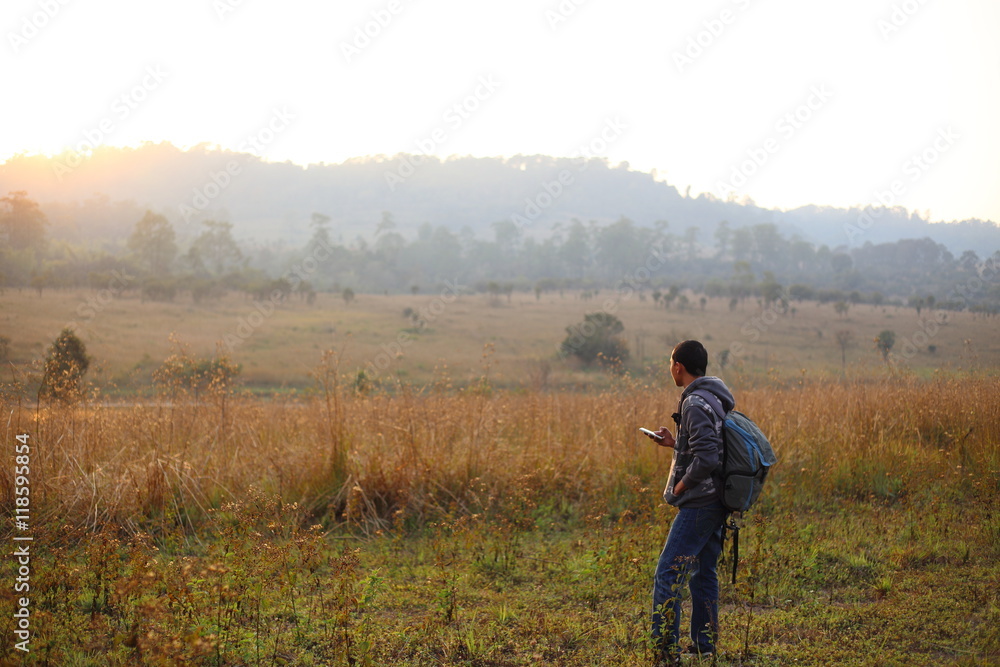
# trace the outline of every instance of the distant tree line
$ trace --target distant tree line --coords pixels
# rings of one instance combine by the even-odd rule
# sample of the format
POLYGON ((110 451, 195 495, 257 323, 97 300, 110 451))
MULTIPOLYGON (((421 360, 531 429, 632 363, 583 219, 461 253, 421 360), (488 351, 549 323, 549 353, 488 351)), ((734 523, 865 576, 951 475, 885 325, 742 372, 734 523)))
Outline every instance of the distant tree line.
POLYGON ((13 192, 0 200, 0 288, 36 289, 41 297, 47 288, 84 287, 160 301, 188 298, 199 301, 216 298, 228 291, 239 291, 256 300, 298 298, 311 302, 318 291, 338 293, 348 303, 361 293, 427 293, 444 287, 488 294, 498 304, 515 291, 542 294, 563 290, 593 291, 627 286, 667 308, 692 306, 690 295, 728 298, 733 306, 751 298, 785 307, 794 301, 813 300, 841 304, 839 312, 856 303, 909 305, 915 308, 968 309, 989 313, 1000 312, 1000 252, 981 258, 971 249, 957 257, 928 237, 852 248, 816 246, 795 237, 787 238, 770 222, 735 229, 723 220, 706 239, 695 225, 679 229, 667 220, 643 227, 624 217, 608 225, 572 219, 541 240, 510 219, 493 223, 491 240, 425 222, 413 238, 404 238, 387 212, 373 226, 373 236, 335 243, 328 215, 313 213, 310 240, 303 245, 238 243, 231 222, 207 219, 189 241, 181 244, 171 223, 162 215, 147 210, 121 244, 93 246, 49 239, 44 214, 25 192, 13 192))
POLYGON ((410 239, 424 220, 457 231, 467 226, 479 237, 491 236, 490 222, 528 218, 530 234, 547 234, 551 224, 576 218, 608 224, 622 215, 649 227, 657 220, 670 220, 672 232, 681 237, 694 227, 700 244, 710 246, 717 223, 726 219, 734 229, 772 222, 786 235, 797 233, 813 244, 856 246, 867 241, 878 243, 929 236, 958 254, 968 248, 991 253, 1000 248, 1000 226, 990 221, 971 219, 940 224, 930 222, 930 216, 900 207, 860 206, 845 208, 808 205, 784 211, 759 207, 750 197, 720 199, 708 193, 680 192, 656 174, 631 169, 627 163, 611 164, 605 159, 522 155, 484 158, 399 155, 358 157, 339 164, 300 165, 268 161, 256 155, 202 146, 182 150, 165 142, 128 147, 99 146, 81 159, 69 178, 50 178, 68 156, 17 155, 0 164, 0 182, 11 184, 8 189, 29 190, 50 217, 52 235, 80 243, 113 242, 127 235, 146 207, 168 216, 185 238, 205 219, 234 221, 238 236, 299 246, 309 238, 308 213, 318 210, 333 217, 338 240, 370 235, 383 210, 395 211, 400 228, 410 239), (215 175, 225 174, 235 161, 241 170, 214 199, 198 202, 215 175), (417 161, 420 165, 403 183, 387 182, 388 175, 407 173, 417 161))

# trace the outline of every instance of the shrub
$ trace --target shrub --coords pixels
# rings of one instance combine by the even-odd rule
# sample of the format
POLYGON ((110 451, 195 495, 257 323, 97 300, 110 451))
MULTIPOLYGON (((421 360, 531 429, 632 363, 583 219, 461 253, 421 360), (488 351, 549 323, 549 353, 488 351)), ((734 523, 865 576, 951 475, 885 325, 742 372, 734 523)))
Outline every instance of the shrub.
POLYGON ((560 350, 563 357, 573 355, 588 365, 596 361, 604 365, 614 365, 626 362, 629 358, 629 352, 626 341, 620 335, 624 330, 624 325, 616 316, 603 312, 586 314, 581 323, 566 328, 567 336, 561 344, 560 350))
POLYGON ((77 399, 80 393, 80 383, 90 364, 85 345, 70 328, 64 328, 50 347, 44 368, 44 372, 39 392, 39 397, 52 398, 63 401, 71 401, 77 399))

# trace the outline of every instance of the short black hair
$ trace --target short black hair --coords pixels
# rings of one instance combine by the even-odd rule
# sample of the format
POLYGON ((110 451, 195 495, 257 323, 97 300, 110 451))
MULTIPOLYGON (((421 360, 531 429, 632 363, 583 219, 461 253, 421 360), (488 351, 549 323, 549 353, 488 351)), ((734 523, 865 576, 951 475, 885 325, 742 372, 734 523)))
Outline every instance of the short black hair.
POLYGON ((708 354, 706 349, 699 341, 693 340, 685 340, 674 347, 671 355, 674 361, 682 364, 689 374, 696 377, 703 377, 706 373, 708 362, 708 354))

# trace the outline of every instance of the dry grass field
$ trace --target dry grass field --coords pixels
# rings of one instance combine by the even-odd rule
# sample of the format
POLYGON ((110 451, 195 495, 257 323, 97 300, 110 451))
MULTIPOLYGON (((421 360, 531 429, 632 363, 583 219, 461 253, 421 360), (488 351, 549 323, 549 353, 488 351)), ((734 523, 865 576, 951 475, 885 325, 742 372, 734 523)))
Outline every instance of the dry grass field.
MULTIPOLYGON (((6 558, 0 595, 4 609, 18 609, 17 576, 30 580, 31 653, 16 651, 18 620, 9 612, 0 623, 0 654, 10 664, 109 665, 641 665, 650 663, 646 634, 651 574, 673 512, 659 499, 670 456, 637 434, 636 426, 665 423, 677 390, 625 377, 606 390, 589 393, 507 391, 482 383, 463 391, 430 388, 361 395, 339 386, 310 399, 238 397, 221 390, 197 402, 112 407, 99 403, 33 408, 8 397, 2 406, 10 465, 0 469, 0 501, 10 517, 16 510, 14 448, 27 442, 30 459, 30 526, 4 528, 0 540, 31 534, 30 572, 6 558)), ((1000 659, 1000 515, 995 504, 1000 488, 1000 380, 971 373, 926 380, 900 374, 834 382, 802 381, 736 392, 741 405, 768 431, 781 457, 760 505, 744 522, 738 585, 723 584, 721 665, 991 665, 1000 659)))
MULTIPOLYGON (((746 346, 723 371, 740 404, 768 433, 780 458, 759 505, 744 519, 737 584, 723 583, 719 665, 975 666, 1000 664, 1000 379, 994 322, 956 313, 930 330, 912 310, 855 306, 842 318, 829 306, 802 305, 780 319, 717 301, 676 313, 634 297, 615 306, 637 359, 625 374, 585 369, 555 357, 566 328, 602 306, 602 297, 516 295, 493 306, 484 296, 361 296, 352 304, 322 296, 314 306, 290 302, 262 319, 233 353, 244 387, 216 385, 195 394, 183 386, 152 387, 148 378, 169 354, 171 331, 196 355, 208 356, 255 306, 233 296, 211 304, 151 304, 125 298, 109 303, 79 330, 97 367, 88 377, 94 389, 74 404, 36 403, 22 369, 72 318, 86 294, 47 292, 42 296, 6 292, 0 324, 14 363, 0 397, 6 465, 0 467, 0 504, 9 518, 0 532, 11 554, 29 544, 30 559, 6 558, 0 571, 0 663, 39 665, 566 665, 647 665, 652 656, 646 639, 653 569, 674 512, 660 498, 671 455, 638 434, 637 427, 667 424, 679 392, 657 368, 672 343, 689 336, 703 338, 711 349, 746 346), (409 326, 405 307, 433 314, 367 391, 356 391, 357 370, 367 366, 409 326), (898 360, 887 366, 870 341, 883 328, 897 332, 898 360), (835 332, 855 331, 844 372, 835 332), (929 337, 908 360, 901 345, 922 329, 929 337)), ((728 546, 720 570, 732 566, 728 546)))
POLYGON ((172 333, 198 357, 211 357, 221 351, 241 366, 240 380, 247 386, 270 391, 314 386, 311 374, 326 349, 337 350, 343 371, 365 370, 380 382, 424 385, 442 381, 463 385, 477 381, 484 373, 484 351, 494 385, 536 388, 587 388, 608 386, 607 374, 590 372, 557 357, 568 326, 578 324, 586 313, 602 310, 621 318, 632 357, 628 370, 639 377, 656 370, 674 344, 686 338, 701 338, 714 356, 731 349, 728 368, 712 367, 713 373, 738 377, 840 377, 845 361, 848 375, 865 376, 884 364, 872 341, 881 330, 894 330, 897 340, 893 357, 898 366, 926 376, 938 370, 1000 367, 1000 340, 995 319, 969 313, 916 311, 911 308, 853 305, 843 317, 829 304, 797 303, 784 315, 750 301, 731 310, 727 299, 709 299, 703 310, 696 297, 686 310, 659 308, 651 298, 605 290, 587 298, 585 293, 512 294, 511 298, 458 294, 446 289, 427 295, 360 295, 348 305, 339 296, 322 294, 313 305, 291 299, 274 307, 234 295, 196 305, 184 298, 175 303, 142 302, 137 296, 126 296, 101 304, 93 292, 46 290, 40 299, 34 291, 9 290, 0 297, 0 335, 11 339, 9 357, 17 366, 40 358, 62 328, 72 324, 94 360, 87 378, 108 393, 137 391, 149 384, 152 373, 170 353, 169 337, 172 333), (850 332, 845 351, 838 345, 837 332, 850 332), (409 309, 420 317, 420 326, 403 313, 409 309))

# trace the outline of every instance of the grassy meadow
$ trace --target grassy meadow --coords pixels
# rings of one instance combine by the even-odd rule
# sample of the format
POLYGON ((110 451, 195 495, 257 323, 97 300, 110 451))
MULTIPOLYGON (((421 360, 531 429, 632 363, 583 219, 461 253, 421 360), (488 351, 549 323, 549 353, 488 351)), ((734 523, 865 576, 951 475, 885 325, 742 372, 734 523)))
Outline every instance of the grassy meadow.
POLYGON ((516 295, 492 305, 485 296, 361 295, 351 305, 322 294, 315 305, 292 302, 275 309, 234 351, 243 387, 214 386, 195 396, 183 387, 149 389, 149 376, 171 352, 168 333, 206 357, 255 305, 235 297, 204 305, 144 303, 127 297, 109 302, 79 330, 93 359, 90 392, 77 404, 36 403, 19 369, 73 319, 86 292, 5 293, 0 323, 14 364, 0 400, 8 465, 0 467, 0 503, 14 516, 18 435, 30 446, 30 514, 27 530, 6 523, 2 533, 10 554, 30 534, 30 653, 16 650, 19 562, 10 556, 2 562, 0 663, 40 665, 647 665, 652 661, 646 639, 653 569, 674 512, 661 499, 671 457, 636 431, 668 423, 679 392, 657 368, 673 342, 700 336, 712 351, 741 342, 746 348, 720 373, 774 443, 779 459, 759 506, 742 521, 738 583, 728 583, 731 551, 723 552, 719 665, 1000 665, 1000 377, 1000 347, 991 321, 953 312, 910 357, 886 366, 870 341, 882 329, 896 330, 898 347, 928 326, 910 309, 854 306, 842 317, 829 306, 797 304, 795 313, 772 318, 751 303, 731 311, 723 301, 671 312, 633 296, 615 306, 636 359, 626 374, 595 371, 555 358, 566 329, 613 295, 516 295), (408 327, 414 338, 366 392, 355 391, 356 374, 408 327), (855 331, 844 369, 835 331, 855 331), (405 307, 434 314, 422 328, 402 316, 405 307))
POLYGON ((848 375, 868 375, 883 362, 872 341, 885 328, 896 332, 895 363, 924 377, 942 369, 1000 368, 1000 341, 993 318, 962 312, 930 312, 892 306, 853 305, 841 316, 831 304, 793 303, 790 312, 781 315, 750 300, 730 310, 728 299, 708 299, 703 309, 695 295, 686 309, 658 307, 651 297, 612 291, 527 294, 493 297, 481 294, 458 294, 448 287, 434 293, 413 295, 360 295, 348 305, 338 295, 320 294, 313 305, 293 298, 274 307, 235 294, 196 305, 186 298, 173 303, 143 302, 136 294, 101 301, 99 293, 86 290, 46 290, 40 299, 34 290, 7 290, 0 298, 0 335, 10 339, 8 357, 17 367, 40 359, 63 327, 72 324, 94 360, 87 378, 105 394, 146 392, 153 373, 171 352, 171 333, 198 358, 224 353, 241 366, 240 383, 267 393, 308 390, 316 386, 312 374, 326 349, 337 350, 343 372, 365 369, 379 384, 429 385, 444 379, 459 386, 477 382, 484 372, 484 351, 488 352, 491 381, 495 386, 586 390, 608 386, 608 374, 581 368, 558 357, 559 345, 567 336, 566 328, 579 323, 586 313, 603 310, 621 318, 632 357, 629 370, 635 375, 654 374, 673 345, 686 338, 700 338, 714 356, 731 349, 728 366, 714 373, 748 381, 761 377, 839 377, 846 367, 848 375), (845 350, 838 344, 837 333, 850 332, 845 350), (414 312, 422 324, 404 315, 414 312))

